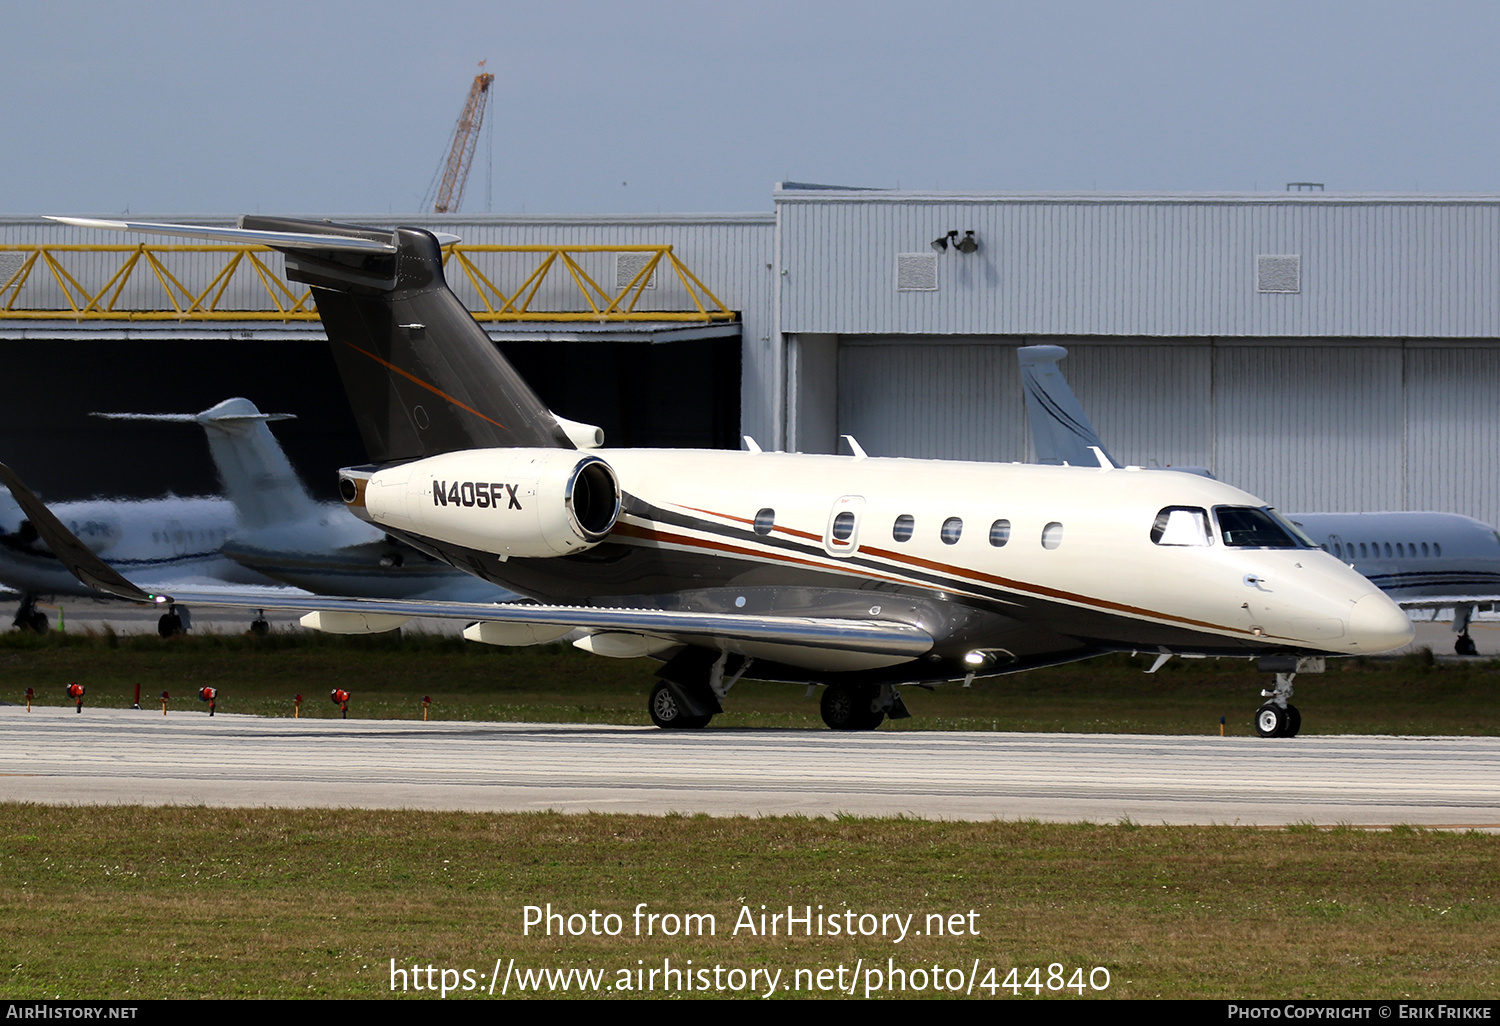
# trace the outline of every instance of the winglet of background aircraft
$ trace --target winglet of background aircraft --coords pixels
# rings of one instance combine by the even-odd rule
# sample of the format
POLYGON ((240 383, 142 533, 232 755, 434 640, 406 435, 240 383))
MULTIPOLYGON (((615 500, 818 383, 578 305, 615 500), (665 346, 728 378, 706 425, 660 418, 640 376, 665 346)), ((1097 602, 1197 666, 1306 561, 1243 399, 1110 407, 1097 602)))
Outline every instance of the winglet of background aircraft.
POLYGON ((37 531, 56 555, 83 584, 98 591, 135 602, 157 604, 168 600, 147 593, 125 578, 96 555, 72 534, 8 466, 0 463, 0 482, 5 485, 37 531))

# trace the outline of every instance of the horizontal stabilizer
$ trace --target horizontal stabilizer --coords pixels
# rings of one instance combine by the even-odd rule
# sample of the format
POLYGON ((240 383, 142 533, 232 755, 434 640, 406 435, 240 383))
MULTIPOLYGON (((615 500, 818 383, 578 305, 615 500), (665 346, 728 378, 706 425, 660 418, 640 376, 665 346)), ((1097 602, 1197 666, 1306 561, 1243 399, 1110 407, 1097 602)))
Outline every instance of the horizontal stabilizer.
MULTIPOLYGON (((384 242, 373 239, 332 234, 320 234, 315 231, 301 232, 186 225, 180 224, 69 217, 47 215, 48 219, 76 227, 155 234, 234 244, 256 244, 270 247, 367 253, 394 254, 397 248, 394 241, 384 242)), ((448 245, 460 241, 460 237, 446 233, 435 233, 440 245, 448 245)))

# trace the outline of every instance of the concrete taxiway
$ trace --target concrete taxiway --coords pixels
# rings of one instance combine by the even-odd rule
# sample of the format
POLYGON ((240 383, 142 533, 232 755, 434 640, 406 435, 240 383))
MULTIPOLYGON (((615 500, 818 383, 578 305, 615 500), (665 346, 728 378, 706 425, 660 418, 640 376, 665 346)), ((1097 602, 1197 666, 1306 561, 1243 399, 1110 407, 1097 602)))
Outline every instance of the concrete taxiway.
POLYGON ((881 732, 854 734, 783 730, 716 730, 673 732, 622 726, 264 718, 184 712, 49 708, 0 707, 0 770, 6 799, 47 803, 203 804, 213 806, 349 807, 492 811, 546 810, 731 815, 901 815, 949 819, 1021 818, 1168 823, 1281 825, 1295 823, 1500 828, 1500 738, 1312 736, 1288 740, 1175 736, 946 732, 881 732))

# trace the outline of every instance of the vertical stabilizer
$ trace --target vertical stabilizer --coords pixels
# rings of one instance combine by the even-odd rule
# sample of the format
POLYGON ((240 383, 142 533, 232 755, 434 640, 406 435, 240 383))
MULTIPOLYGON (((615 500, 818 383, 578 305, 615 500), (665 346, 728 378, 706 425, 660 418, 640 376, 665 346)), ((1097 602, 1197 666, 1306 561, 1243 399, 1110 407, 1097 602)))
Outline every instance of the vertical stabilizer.
POLYGON ((287 278, 309 284, 371 461, 386 464, 471 448, 574 447, 549 410, 519 376, 445 282, 439 240, 430 232, 406 227, 385 231, 314 221, 246 216, 241 219, 241 228, 313 236, 303 245, 271 244, 285 253, 287 278), (345 250, 336 244, 340 237, 382 243, 382 250, 345 250))
POLYGON ((231 398, 194 417, 205 430, 212 455, 228 497, 234 504, 243 525, 251 530, 312 518, 318 515, 318 508, 268 427, 270 420, 291 419, 288 414, 264 414, 246 398, 231 398))
POLYGON ((248 398, 230 398, 199 414, 94 413, 104 419, 186 423, 196 423, 204 428, 218 475, 243 527, 254 530, 318 516, 318 508, 267 425, 271 421, 293 419, 292 414, 263 414, 248 398))
POLYGON ((1112 465, 1119 465, 1108 452, 1057 365, 1068 354, 1065 348, 1053 345, 1042 345, 1018 348, 1028 419, 1039 464, 1090 466, 1100 466, 1099 455, 1093 451, 1096 447, 1112 465))

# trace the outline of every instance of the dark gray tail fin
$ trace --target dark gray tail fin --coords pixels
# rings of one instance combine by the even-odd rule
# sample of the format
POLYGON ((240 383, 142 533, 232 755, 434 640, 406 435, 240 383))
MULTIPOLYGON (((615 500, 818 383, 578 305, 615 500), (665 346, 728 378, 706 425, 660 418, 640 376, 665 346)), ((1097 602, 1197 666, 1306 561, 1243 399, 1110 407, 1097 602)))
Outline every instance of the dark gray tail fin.
POLYGON ((514 447, 574 448, 554 417, 503 356, 446 284, 438 239, 421 229, 379 230, 319 221, 246 215, 239 223, 243 230, 365 240, 380 246, 361 250, 270 244, 285 254, 288 279, 309 284, 371 462, 387 463, 471 448, 514 447))

